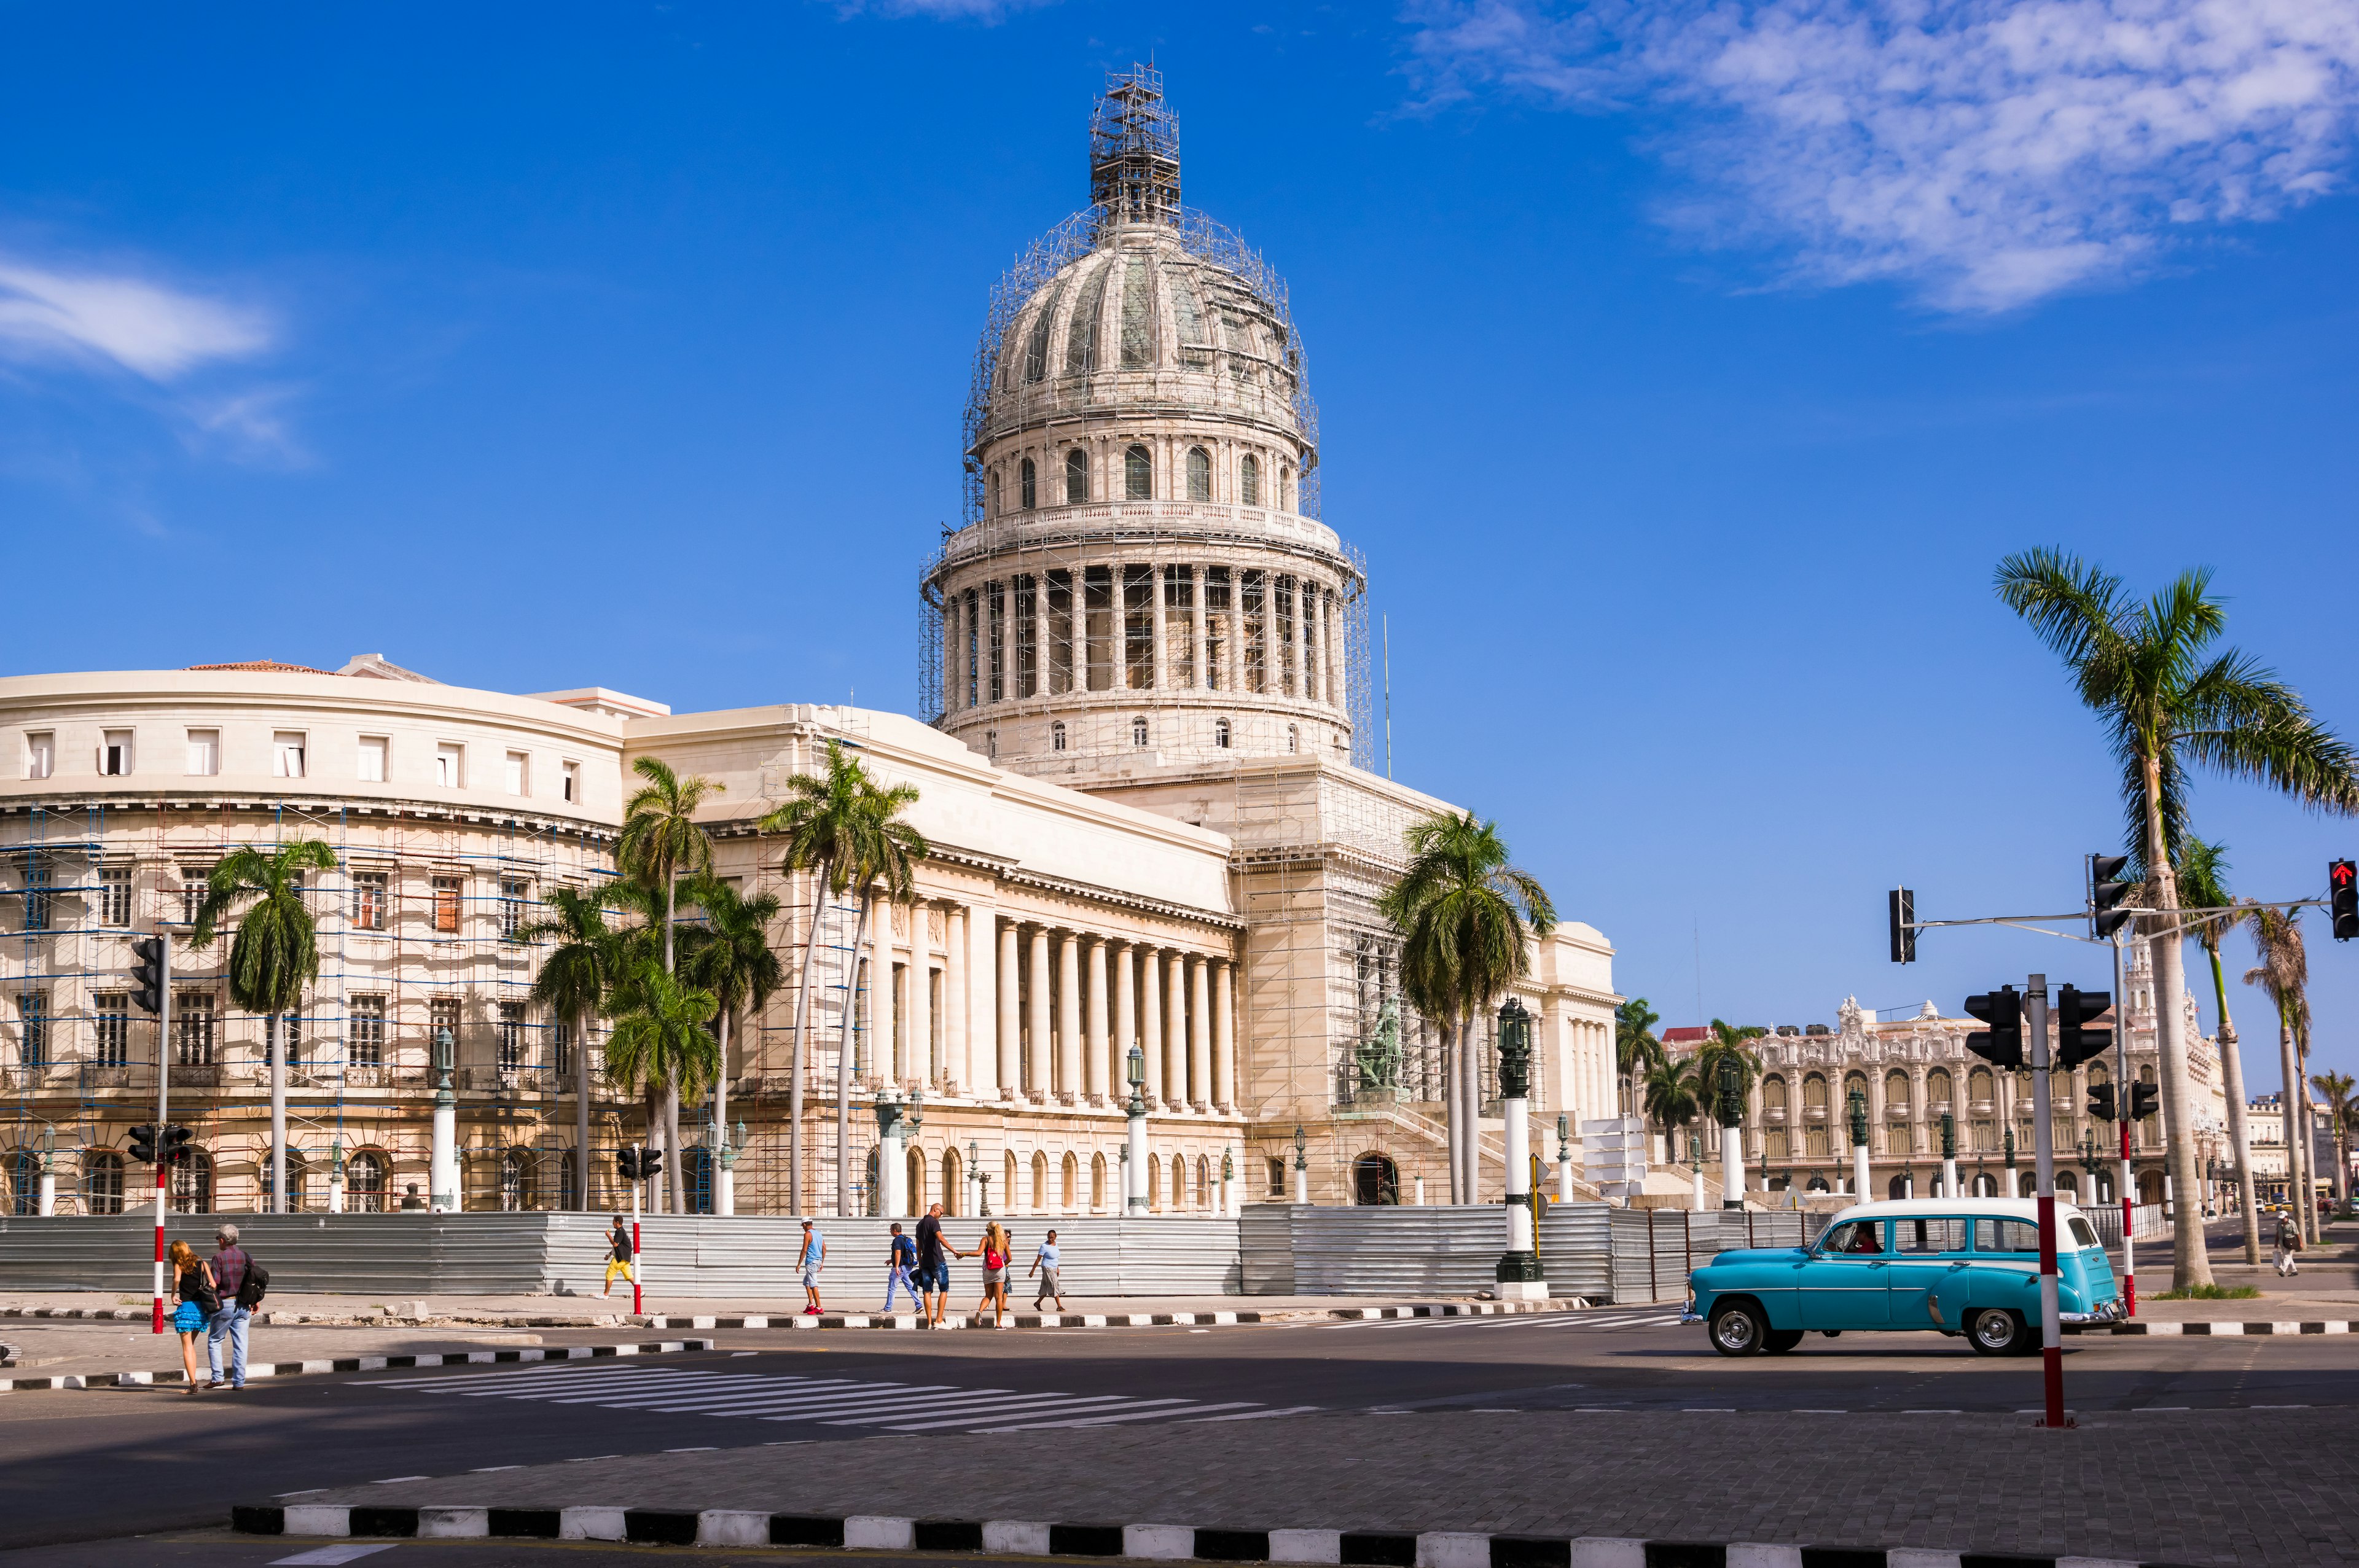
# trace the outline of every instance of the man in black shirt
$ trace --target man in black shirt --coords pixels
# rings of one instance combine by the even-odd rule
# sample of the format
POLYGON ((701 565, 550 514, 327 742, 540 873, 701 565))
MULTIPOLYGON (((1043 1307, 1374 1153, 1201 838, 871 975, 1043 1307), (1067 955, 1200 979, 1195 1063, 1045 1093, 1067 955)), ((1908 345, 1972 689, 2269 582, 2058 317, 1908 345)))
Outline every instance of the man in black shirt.
POLYGON ((963 1256, 943 1239, 941 1221, 942 1206, 939 1202, 932 1205, 917 1225, 918 1268, 916 1281, 928 1327, 939 1327, 947 1303, 949 1290, 947 1256, 963 1256))
POLYGON ((602 1300, 611 1296, 613 1284, 618 1273, 636 1285, 636 1281, 634 1249, 629 1227, 624 1217, 618 1214, 614 1217, 605 1276, 605 1286, 602 1300))

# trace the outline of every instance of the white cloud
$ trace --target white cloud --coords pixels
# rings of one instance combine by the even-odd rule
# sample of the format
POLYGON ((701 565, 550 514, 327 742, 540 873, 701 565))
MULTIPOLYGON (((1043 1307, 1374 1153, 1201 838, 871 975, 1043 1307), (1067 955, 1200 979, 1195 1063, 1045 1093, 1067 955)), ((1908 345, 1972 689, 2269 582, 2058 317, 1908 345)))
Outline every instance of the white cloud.
POLYGON ((216 361, 243 359, 264 351, 273 341, 270 327, 261 315, 129 276, 44 267, 0 256, 0 353, 20 358, 103 358, 160 384, 216 361))
POLYGON ((2359 107, 2359 0, 1605 0, 1576 7, 1538 0, 1444 0, 1412 14, 1411 72, 1430 107, 1498 89, 1594 112, 1642 109, 1657 115, 1658 151, 1699 179, 1701 194, 1666 215, 1716 240, 1767 239, 1791 250, 1799 276, 1824 282, 1905 279, 1944 309, 1995 312, 2148 266, 2202 225, 2270 219, 2340 187, 2359 107))

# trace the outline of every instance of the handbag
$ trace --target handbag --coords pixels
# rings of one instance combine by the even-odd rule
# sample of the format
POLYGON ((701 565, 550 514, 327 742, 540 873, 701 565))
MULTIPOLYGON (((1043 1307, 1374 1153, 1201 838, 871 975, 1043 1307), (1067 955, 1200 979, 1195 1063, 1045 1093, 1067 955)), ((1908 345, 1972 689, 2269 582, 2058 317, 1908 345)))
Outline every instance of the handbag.
POLYGON ((249 1259, 244 1278, 236 1293, 235 1302, 240 1308, 250 1310, 259 1304, 265 1297, 269 1282, 269 1274, 262 1266, 249 1259))

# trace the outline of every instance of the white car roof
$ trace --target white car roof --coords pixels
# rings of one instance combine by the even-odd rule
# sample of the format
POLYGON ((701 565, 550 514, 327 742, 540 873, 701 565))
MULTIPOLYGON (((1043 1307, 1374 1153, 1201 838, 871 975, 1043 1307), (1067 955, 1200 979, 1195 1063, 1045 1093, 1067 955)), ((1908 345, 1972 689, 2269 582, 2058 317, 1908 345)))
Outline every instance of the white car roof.
MULTIPOLYGON (((1958 1197, 1875 1201, 1854 1206, 1832 1216, 1830 1225, 1854 1219, 1914 1217, 2011 1217, 2037 1223, 2038 1206, 2036 1198, 1958 1197)), ((2060 1219, 2080 1213, 2073 1202, 2060 1195, 2055 1201, 2060 1219)))

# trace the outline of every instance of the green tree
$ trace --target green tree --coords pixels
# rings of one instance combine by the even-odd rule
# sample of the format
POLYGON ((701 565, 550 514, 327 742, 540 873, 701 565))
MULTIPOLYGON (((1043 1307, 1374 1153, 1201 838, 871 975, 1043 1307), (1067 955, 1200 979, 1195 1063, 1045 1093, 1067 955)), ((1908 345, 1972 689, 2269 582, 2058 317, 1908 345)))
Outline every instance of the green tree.
POLYGON ((267 849, 248 846, 232 851, 212 869, 193 922, 190 945, 199 950, 212 944, 223 920, 238 905, 246 904, 231 944, 226 976, 233 1003, 263 1018, 270 1097, 269 1184, 272 1213, 287 1213, 287 1148, 283 1015, 299 1007, 306 985, 318 976, 319 959, 315 919, 303 900, 302 875, 305 871, 332 871, 338 864, 331 848, 320 840, 296 839, 267 849))
MULTIPOLYGON (((783 968, 768 939, 768 928, 781 912, 781 901, 775 893, 764 892, 746 897, 728 883, 706 875, 690 882, 686 890, 691 903, 703 913, 704 925, 690 929, 682 970, 692 983, 713 992, 717 1006, 719 1070, 713 1077, 712 1122, 724 1144, 727 1137, 727 1063, 734 1020, 749 1012, 757 1015, 783 982, 783 968)), ((721 1207, 716 1190, 715 1212, 731 1212, 721 1207)))
MULTIPOLYGON (((2160 1074, 2169 1165, 2175 1192, 2201 1191, 2193 1143, 2187 1044, 2178 999, 2184 993, 2177 883, 2168 852, 2185 837, 2187 767, 2193 764, 2267 785, 2316 809, 2359 813, 2359 761, 2347 745, 2317 725, 2299 696, 2269 671, 2235 649, 2211 651, 2224 628, 2224 611, 2210 593, 2208 570, 2187 571, 2142 605, 2125 596, 2120 580, 2057 550, 2038 549, 2009 557, 1997 568, 1996 591, 2067 665, 2083 704, 2099 715, 2122 770, 2129 842, 2150 870, 2160 909, 2147 924, 2157 988, 2160 1074)), ((2212 1282, 2201 1225, 2174 1228, 2174 1286, 2184 1290, 2212 1282)))
POLYGON ((543 898, 549 914, 519 928, 517 939, 533 944, 549 944, 530 993, 533 1001, 571 1026, 576 1107, 576 1205, 584 1213, 592 1210, 591 1090, 590 1063, 592 1019, 604 1011, 611 988, 628 960, 627 934, 607 925, 607 908, 628 885, 609 883, 591 891, 558 886, 543 898))
POLYGON ((2339 1205, 2347 1203, 2350 1195, 2348 1180, 2350 1128, 2353 1093, 2359 1085, 2350 1074, 2331 1072, 2313 1075, 2309 1081, 2326 1100, 2328 1123, 2336 1153, 2336 1165, 2332 1190, 2339 1205))
POLYGON ((608 1080, 627 1092, 656 1087, 674 1094, 700 1092, 718 1065, 715 1039, 707 1027, 718 1006, 711 990, 685 983, 652 957, 642 956, 615 980, 609 996, 614 1022, 605 1045, 604 1067, 608 1080))
MULTIPOLYGON (((2288 1195, 2314 1192, 2310 1141, 2307 1130, 2307 1096, 2299 1087, 2305 1080, 2306 1037, 2309 1026, 2306 950, 2299 922, 2299 911, 2273 908, 2247 900, 2247 920, 2262 963, 2245 972, 2244 981, 2260 988, 2275 1003, 2280 1027, 2281 1108, 2288 1159, 2288 1195)), ((2315 1203, 2292 1202, 2302 1235, 2314 1239, 2315 1203)))
POLYGON ((2187 931, 2200 942, 2207 957, 2214 986, 2220 1048, 2233 1158, 2236 1166, 2247 1264, 2258 1265, 2261 1252, 2256 1186, 2247 1127, 2247 1107, 2240 1049, 2228 1005, 2220 945, 2226 933, 2246 918, 2246 912, 2234 906, 2224 880, 2228 866, 2223 844, 2202 840, 2190 833, 2181 843, 2175 859, 2180 908, 2230 912, 2193 917, 2187 931))
POLYGON ((1680 1161, 1675 1130, 1692 1122, 1700 1113, 1707 1088, 1699 1076, 1697 1058, 1691 1056, 1674 1059, 1664 1057, 1648 1065, 1640 1084, 1641 1104, 1645 1116, 1661 1130, 1664 1140, 1664 1162, 1676 1165, 1680 1161))
POLYGON ((1474 1023, 1513 983, 1530 973, 1528 937, 1546 937, 1558 919, 1549 896, 1536 878, 1513 865, 1494 822, 1479 821, 1470 813, 1442 811, 1415 822, 1404 832, 1408 868, 1378 901, 1379 912, 1402 934, 1401 989, 1426 1017, 1440 1022, 1451 1043, 1446 1061, 1452 1203, 1475 1203, 1479 1191, 1478 1091, 1474 1023))
MULTIPOLYGON (((674 971, 678 884, 681 875, 709 871, 713 860, 710 838, 693 818, 706 795, 723 793, 723 784, 696 775, 682 780, 666 762, 644 755, 634 761, 633 769, 646 782, 629 797, 616 847, 617 863, 624 872, 662 897, 662 961, 666 972, 674 971)), ((670 1212, 685 1213, 679 1116, 683 1085, 652 1080, 660 1092, 664 1127, 663 1143, 671 1152, 670 1212)))
POLYGON ((1636 1107, 1636 1098, 1633 1086, 1648 1069, 1664 1059, 1663 1046, 1651 1027, 1660 1020, 1644 997, 1629 999, 1618 1005, 1615 1011, 1616 1068, 1624 1107, 1636 1107))

